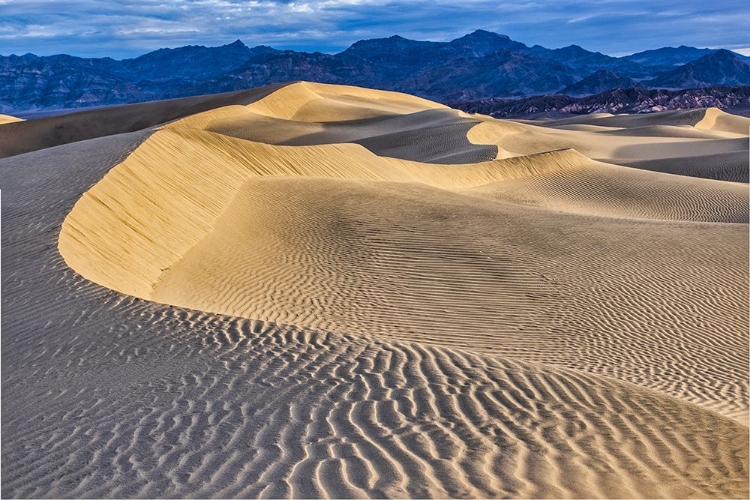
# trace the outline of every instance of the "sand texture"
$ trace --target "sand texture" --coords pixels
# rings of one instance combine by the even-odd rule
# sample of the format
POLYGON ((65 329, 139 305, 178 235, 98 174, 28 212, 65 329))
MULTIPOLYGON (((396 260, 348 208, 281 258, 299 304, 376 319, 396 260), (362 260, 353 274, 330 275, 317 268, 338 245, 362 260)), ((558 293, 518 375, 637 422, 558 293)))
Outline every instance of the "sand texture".
POLYGON ((199 100, 200 110, 188 99, 138 105, 143 127, 125 121, 95 136, 86 128, 108 120, 105 108, 56 118, 77 132, 54 148, 46 118, 0 127, 0 146, 20 141, 27 153, 0 160, 2 199, 2 496, 7 497, 463 497, 746 498, 748 494, 748 236, 747 121, 712 109, 637 116, 600 115, 544 122, 504 121, 462 113, 419 98, 390 92, 301 82, 199 100))
MULTIPOLYGON (((0 128, 0 159, 37 150, 89 139, 142 130, 215 107, 236 104, 248 104, 284 86, 282 84, 237 92, 175 99, 145 103, 91 109, 79 112, 24 121, 10 117, 14 123, 6 127, 0 128)), ((6 123, 1 115, 0 124, 6 123)))
POLYGON ((24 121, 22 119, 9 115, 4 114, 0 114, 0 125, 22 121, 24 121))
POLYGON ((546 134, 539 134, 540 130, 535 130, 521 141, 515 140, 517 150, 527 152, 547 147, 554 141, 573 147, 592 158, 612 163, 661 172, 695 177, 748 183, 748 134, 750 130, 750 118, 728 114, 715 108, 704 109, 672 111, 640 115, 593 115, 557 120, 547 120, 537 123, 526 121, 526 125, 540 125, 548 129, 546 134))

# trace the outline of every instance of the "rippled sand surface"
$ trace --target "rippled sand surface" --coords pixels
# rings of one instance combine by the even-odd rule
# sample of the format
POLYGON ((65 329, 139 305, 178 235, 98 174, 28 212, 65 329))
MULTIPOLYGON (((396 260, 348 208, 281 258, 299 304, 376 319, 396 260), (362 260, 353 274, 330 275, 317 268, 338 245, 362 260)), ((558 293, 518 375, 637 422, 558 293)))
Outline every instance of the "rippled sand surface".
MULTIPOLYGON (((29 137, 45 137, 60 122, 77 131, 123 111, 99 110, 32 125, 22 154, 0 160, 2 199, 2 495, 8 497, 666 497, 748 497, 748 187, 739 158, 747 158, 749 120, 710 109, 639 116, 593 116, 545 122, 502 121, 467 114, 405 94, 302 82, 198 103, 211 109, 173 121, 180 100, 153 104, 152 122, 172 121, 138 133, 117 130, 102 138, 71 135, 73 142, 44 150, 29 137)), ((17 136, 27 129, 8 123, 0 132, 17 136)))

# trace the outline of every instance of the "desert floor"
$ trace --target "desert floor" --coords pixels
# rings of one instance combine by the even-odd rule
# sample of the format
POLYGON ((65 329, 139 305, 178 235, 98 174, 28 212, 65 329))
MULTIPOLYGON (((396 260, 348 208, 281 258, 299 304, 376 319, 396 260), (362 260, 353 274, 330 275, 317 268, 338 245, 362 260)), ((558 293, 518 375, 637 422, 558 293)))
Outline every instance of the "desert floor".
POLYGON ((709 109, 638 115, 591 115, 562 120, 503 121, 461 112, 416 97, 382 91, 301 82, 236 93, 101 109, 28 121, 0 115, 0 187, 2 191, 2 497, 736 497, 748 498, 748 119, 709 109))

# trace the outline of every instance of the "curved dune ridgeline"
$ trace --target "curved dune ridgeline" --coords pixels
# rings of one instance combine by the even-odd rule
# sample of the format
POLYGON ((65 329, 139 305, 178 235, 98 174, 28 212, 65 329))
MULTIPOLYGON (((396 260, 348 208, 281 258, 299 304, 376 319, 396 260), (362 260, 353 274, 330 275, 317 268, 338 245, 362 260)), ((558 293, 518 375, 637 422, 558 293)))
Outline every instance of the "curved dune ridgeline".
POLYGON ((262 98, 284 86, 284 84, 276 84, 259 88, 221 94, 216 94, 82 110, 82 111, 29 120, 17 120, 0 130, 0 158, 4 158, 79 141, 142 130, 213 108, 237 104, 248 104, 262 98))
POLYGON ((160 274, 213 229, 215 223, 245 182, 256 176, 290 176, 421 183, 445 189, 472 187, 541 170, 572 168, 589 161, 573 151, 546 153, 540 161, 524 158, 485 163, 480 165, 438 166, 378 157, 359 146, 346 144, 310 147, 278 147, 244 141, 209 132, 170 129, 155 133, 132 155, 83 196, 65 222, 60 238, 60 251, 71 266, 94 281, 127 294, 150 298, 150 291, 160 274))
POLYGON ((714 109, 635 116, 602 115, 544 122, 504 121, 462 113, 411 95, 340 86, 296 82, 188 116, 149 131, 79 142, 3 160, 3 298, 3 411, 3 496, 394 497, 748 497, 748 188, 738 181, 737 157, 748 144, 742 120, 714 109), (723 168, 686 159, 701 156, 731 159, 723 168))
MULTIPOLYGON (((295 111, 323 98, 312 92, 313 84, 295 84, 279 91, 283 100, 274 93, 249 107, 236 106, 199 114, 171 124, 154 134, 130 156, 83 196, 66 220, 60 236, 60 251, 72 267, 90 279, 121 292, 151 299, 151 290, 162 272, 173 265, 188 250, 208 234, 245 181, 256 176, 282 176, 323 177, 398 182, 417 182, 444 189, 467 188, 541 171, 575 167, 590 161, 573 151, 549 152, 537 158, 523 157, 474 165, 434 165, 378 156, 355 144, 283 147, 248 141, 208 130, 216 121, 223 122, 227 117, 267 115, 275 111, 282 116, 293 116, 295 111)), ((393 109, 419 111, 428 101, 395 93, 393 109)), ((360 99, 378 92, 352 89, 356 98, 350 108, 362 107, 360 99)), ((391 93, 383 92, 381 107, 390 102, 391 93)), ((285 128, 285 122, 276 122, 276 128, 285 128)), ((262 122, 265 131, 272 134, 266 122, 262 122)), ((254 124, 250 121, 244 124, 249 129, 254 124)))

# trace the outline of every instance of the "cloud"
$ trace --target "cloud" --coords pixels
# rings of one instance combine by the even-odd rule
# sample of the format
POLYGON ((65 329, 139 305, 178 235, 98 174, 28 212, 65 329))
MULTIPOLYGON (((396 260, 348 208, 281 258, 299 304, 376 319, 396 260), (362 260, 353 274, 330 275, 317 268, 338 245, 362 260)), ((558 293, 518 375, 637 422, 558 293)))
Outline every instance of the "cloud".
POLYGON ((157 48, 196 44, 215 46, 241 39, 250 46, 261 44, 298 50, 336 52, 361 39, 398 35, 423 40, 446 41, 480 28, 506 34, 529 45, 538 44, 554 48, 574 44, 609 54, 624 54, 661 46, 681 44, 712 47, 748 47, 747 28, 750 23, 750 12, 743 1, 706 2, 702 0, 549 0, 545 1, 447 0, 250 0, 120 0, 66 0, 62 9, 59 0, 1 0, 3 13, 0 19, 0 48, 3 54, 32 52, 42 55, 65 53, 86 56, 132 57, 157 48))

